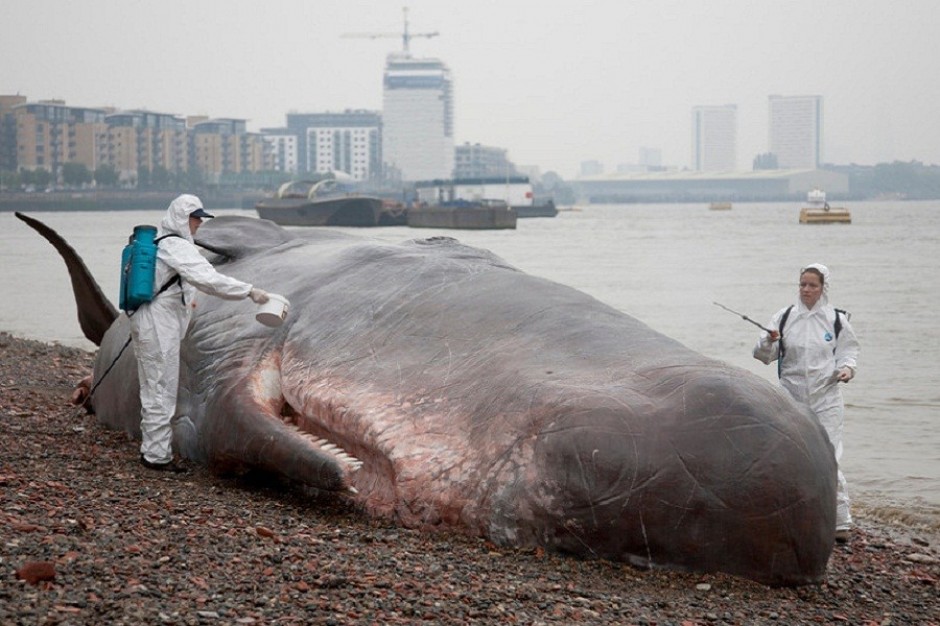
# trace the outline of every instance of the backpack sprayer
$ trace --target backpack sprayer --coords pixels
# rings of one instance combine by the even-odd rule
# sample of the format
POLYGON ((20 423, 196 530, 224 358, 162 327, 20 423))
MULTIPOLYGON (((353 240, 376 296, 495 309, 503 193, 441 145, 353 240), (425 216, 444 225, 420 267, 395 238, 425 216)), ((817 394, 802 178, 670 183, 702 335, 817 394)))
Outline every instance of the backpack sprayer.
MULTIPOLYGON (((139 225, 134 227, 133 232, 122 251, 119 299, 119 306, 130 318, 140 306, 151 301, 155 297, 154 284, 158 242, 164 237, 156 238, 157 228, 150 225, 139 225)), ((89 392, 86 401, 90 401, 94 393, 116 364, 133 339, 129 336, 112 362, 89 392)), ((156 293, 161 293, 179 278, 175 277, 156 293)))
POLYGON ((731 309, 717 302, 713 302, 713 304, 723 309, 740 317, 744 320, 753 324, 759 328, 764 331, 772 334, 774 331, 763 326, 757 322, 745 315, 731 309))

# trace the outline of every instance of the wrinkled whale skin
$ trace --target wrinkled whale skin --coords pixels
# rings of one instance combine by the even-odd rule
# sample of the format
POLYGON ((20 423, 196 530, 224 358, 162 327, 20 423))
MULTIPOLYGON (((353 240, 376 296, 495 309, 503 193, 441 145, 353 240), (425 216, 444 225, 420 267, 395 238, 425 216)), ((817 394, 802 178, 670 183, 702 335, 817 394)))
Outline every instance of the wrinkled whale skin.
MULTIPOLYGON (((218 270, 287 297, 291 304, 286 322, 276 330, 254 322, 255 305, 197 295, 194 318, 182 348, 181 381, 174 440, 182 454, 217 471, 265 470, 314 488, 347 493, 367 514, 393 518, 407 527, 456 527, 506 545, 543 547, 570 554, 624 561, 641 566, 736 574, 773 586, 821 582, 834 541, 836 468, 832 447, 817 420, 773 385, 741 369, 705 357, 580 291, 520 272, 492 254, 443 237, 389 244, 322 229, 287 231, 265 220, 222 216, 203 224, 196 238, 218 270)), ((139 433, 136 365, 129 347, 92 398, 98 419, 113 428, 139 433)), ((128 338, 127 319, 121 314, 102 337, 94 374, 96 383, 128 338)), ((75 287, 80 310, 95 298, 75 287)))

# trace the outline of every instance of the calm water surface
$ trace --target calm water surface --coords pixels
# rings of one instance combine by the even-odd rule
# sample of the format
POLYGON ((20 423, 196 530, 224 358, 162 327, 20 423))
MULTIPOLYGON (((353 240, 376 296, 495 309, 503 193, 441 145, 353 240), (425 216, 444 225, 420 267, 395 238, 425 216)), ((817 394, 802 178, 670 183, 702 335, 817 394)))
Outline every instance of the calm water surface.
MULTIPOLYGON (((731 211, 710 211, 705 204, 596 206, 561 212, 557 218, 521 219, 515 231, 453 231, 409 228, 339 229, 391 241, 445 234, 493 251, 521 269, 580 289, 699 351, 774 381, 776 371, 749 356, 759 329, 713 305, 716 300, 764 324, 776 310, 796 300, 799 267, 812 262, 824 262, 832 272, 830 302, 849 311, 862 346, 857 377, 843 389, 847 407, 843 465, 858 512, 871 517, 893 518, 940 527, 940 394, 937 358, 940 293, 940 202, 850 203, 852 225, 799 225, 797 203, 735 204, 731 211)), ((50 245, 10 213, 1 213, 0 222, 0 329, 22 336, 93 349, 80 333, 66 268, 50 245)), ((120 252, 134 224, 160 222, 163 211, 34 213, 70 241, 113 301, 117 300, 120 252)), ((254 216, 254 211, 232 210, 217 213, 254 216)))

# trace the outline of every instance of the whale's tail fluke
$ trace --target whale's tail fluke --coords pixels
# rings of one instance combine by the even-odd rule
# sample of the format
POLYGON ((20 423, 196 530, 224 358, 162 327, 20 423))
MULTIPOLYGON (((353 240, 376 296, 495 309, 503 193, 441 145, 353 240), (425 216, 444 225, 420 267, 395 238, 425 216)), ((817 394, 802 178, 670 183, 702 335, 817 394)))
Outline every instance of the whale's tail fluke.
POLYGON ((78 318, 83 333, 87 339, 100 346, 104 334, 118 316, 118 312, 105 295, 77 252, 55 231, 36 219, 15 211, 15 216, 35 230, 53 245, 65 261, 70 277, 78 311, 78 318))

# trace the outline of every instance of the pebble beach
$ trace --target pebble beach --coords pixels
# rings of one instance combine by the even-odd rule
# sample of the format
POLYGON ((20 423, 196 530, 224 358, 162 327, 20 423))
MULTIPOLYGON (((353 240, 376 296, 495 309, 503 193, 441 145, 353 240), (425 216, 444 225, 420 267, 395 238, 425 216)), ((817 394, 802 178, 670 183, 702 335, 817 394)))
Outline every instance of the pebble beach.
POLYGON ((637 569, 622 563, 575 559, 538 550, 513 549, 447 531, 422 532, 366 517, 341 498, 312 495, 256 476, 218 477, 196 466, 183 476, 152 472, 139 465, 136 441, 96 424, 94 417, 68 403, 74 385, 92 370, 93 354, 81 349, 0 335, 0 624, 581 624, 673 625, 758 624, 940 625, 940 538, 913 528, 860 518, 848 544, 834 548, 823 584, 777 589, 727 575, 637 569))

